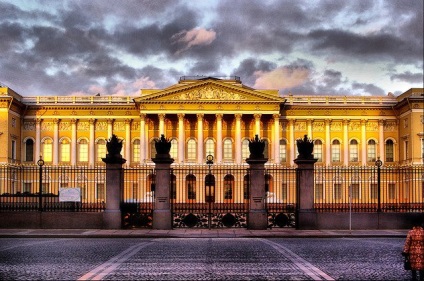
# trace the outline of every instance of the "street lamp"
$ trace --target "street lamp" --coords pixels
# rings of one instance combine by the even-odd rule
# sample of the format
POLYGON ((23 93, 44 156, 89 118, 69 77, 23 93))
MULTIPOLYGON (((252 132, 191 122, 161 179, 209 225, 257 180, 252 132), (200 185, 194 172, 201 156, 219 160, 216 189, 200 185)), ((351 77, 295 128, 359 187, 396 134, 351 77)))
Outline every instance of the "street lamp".
POLYGON ((41 155, 40 154, 40 158, 37 162, 38 167, 39 165, 39 208, 38 208, 40 212, 43 210, 42 203, 42 168, 44 165, 44 160, 43 160, 41 155))
POLYGON ((208 226, 210 230, 211 228, 211 205, 215 200, 214 195, 215 181, 214 177, 211 172, 211 165, 213 165, 213 161, 214 157, 210 154, 206 156, 206 163, 208 166, 209 170, 208 174, 205 179, 205 202, 208 203, 209 210, 208 219, 208 226))
POLYGON ((381 190, 380 177, 381 171, 380 167, 381 167, 383 163, 380 159, 380 157, 377 157, 377 160, 375 161, 375 165, 377 168, 377 181, 378 201, 378 205, 377 212, 381 212, 381 190))

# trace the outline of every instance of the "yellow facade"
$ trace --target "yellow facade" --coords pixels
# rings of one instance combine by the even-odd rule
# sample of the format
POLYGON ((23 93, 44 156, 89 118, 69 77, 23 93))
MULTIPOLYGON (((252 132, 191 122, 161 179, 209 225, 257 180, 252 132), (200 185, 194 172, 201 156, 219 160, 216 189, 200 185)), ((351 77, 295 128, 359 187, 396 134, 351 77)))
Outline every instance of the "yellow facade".
POLYGON ((297 156, 295 140, 306 135, 319 143, 315 156, 320 155, 317 165, 336 166, 372 165, 379 156, 385 165, 415 165, 423 163, 424 150, 424 116, 423 89, 411 89, 399 96, 370 97, 354 96, 312 96, 296 95, 280 96, 277 90, 257 90, 243 85, 238 77, 222 79, 207 77, 182 77, 178 84, 162 89, 142 89, 139 97, 95 96, 64 96, 24 97, 7 88, 0 88, 0 141, 4 149, 0 149, 0 163, 34 164, 41 155, 48 165, 92 166, 103 165, 101 158, 105 156, 104 143, 114 134, 124 141, 123 157, 127 159, 127 165, 134 166, 152 163, 151 158, 155 156, 151 145, 161 134, 174 141, 172 155, 178 165, 204 164, 206 155, 213 154, 217 165, 243 165, 248 154, 246 147, 247 141, 257 135, 266 141, 268 163, 292 167, 297 156))

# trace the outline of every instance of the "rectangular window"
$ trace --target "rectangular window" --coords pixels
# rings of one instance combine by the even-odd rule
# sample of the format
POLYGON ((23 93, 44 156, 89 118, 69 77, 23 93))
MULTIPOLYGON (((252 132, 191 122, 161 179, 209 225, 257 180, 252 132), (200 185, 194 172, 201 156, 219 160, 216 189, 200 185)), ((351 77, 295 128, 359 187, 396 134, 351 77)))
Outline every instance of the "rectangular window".
POLYGON ((187 184, 188 198, 190 200, 195 200, 196 198, 195 186, 191 183, 189 183, 187 184))
POLYGON ((376 183, 371 183, 370 186, 370 198, 373 200, 377 200, 378 198, 378 184, 376 183))
POLYGON ((286 141, 284 140, 280 140, 280 147, 279 145, 280 151, 280 161, 283 162, 283 163, 287 161, 286 146, 286 141))
POLYGON ((332 147, 332 162, 340 162, 340 148, 339 144, 333 144, 332 147))
POLYGON ((322 183, 320 184, 315 184, 315 200, 323 200, 323 185, 322 183))
POLYGON ((82 162, 88 162, 88 144, 86 143, 81 143, 79 146, 79 161, 82 162))
MULTIPOLYGON (((133 145, 133 162, 139 162, 140 160, 140 143, 138 142, 134 142, 133 145)), ((172 153, 171 156, 172 158, 172 153)), ((172 147, 171 148, 172 150, 172 147)))
POLYGON ((225 183, 224 186, 224 199, 228 200, 232 200, 233 198, 232 186, 231 183, 225 183))
POLYGON ((353 162, 357 162, 359 161, 358 156, 358 146, 356 145, 351 145, 350 148, 350 161, 353 162))
POLYGON ((355 184, 351 184, 351 196, 352 200, 359 200, 360 198, 360 185, 356 183, 355 184))
POLYGON ((394 160, 394 149, 393 142, 391 141, 386 143, 386 162, 393 162, 394 160))
POLYGON ((102 158, 106 157, 107 152, 106 151, 106 145, 104 144, 98 143, 97 146, 97 157, 96 161, 98 162, 102 162, 102 158))
POLYGON ((61 155, 60 156, 61 162, 69 162, 70 160, 70 143, 62 143, 61 146, 61 152, 60 150, 61 155))
POLYGON ((50 188, 49 183, 42 183, 42 193, 45 194, 50 192, 50 188))
POLYGON ((334 200, 341 200, 342 198, 342 184, 338 183, 337 183, 335 184, 334 185, 334 200))
POLYGON ((424 138, 422 139, 421 140, 421 152, 423 163, 424 161, 424 138))
POLYGON ((388 198, 389 200, 393 200, 396 199, 396 185, 393 183, 389 183, 388 186, 388 198))
POLYGON ((407 140, 405 141, 404 142, 404 160, 408 160, 409 159, 409 155, 408 146, 409 144, 407 140))
POLYGON ((46 162, 52 162, 52 143, 44 143, 43 148, 43 160, 46 162))

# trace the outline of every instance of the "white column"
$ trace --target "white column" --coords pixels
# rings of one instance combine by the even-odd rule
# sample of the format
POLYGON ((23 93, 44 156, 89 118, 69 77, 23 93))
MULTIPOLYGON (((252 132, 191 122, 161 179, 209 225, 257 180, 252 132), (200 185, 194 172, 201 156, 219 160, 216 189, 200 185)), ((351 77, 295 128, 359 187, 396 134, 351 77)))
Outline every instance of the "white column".
POLYGON ((235 114, 236 123, 235 130, 235 156, 236 164, 241 164, 242 155, 241 154, 241 122, 242 114, 235 114))
POLYGON ((162 134, 165 135, 165 128, 164 130, 165 126, 164 124, 165 118, 165 114, 158 114, 159 120, 159 136, 156 137, 160 137, 162 134))
POLYGON ((325 158, 325 163, 326 165, 330 165, 331 163, 331 143, 330 132, 330 128, 331 120, 325 120, 325 140, 326 144, 325 148, 326 154, 325 152, 326 157, 325 158))
POLYGON ((89 131, 90 136, 89 143, 89 166, 94 166, 96 162, 95 155, 95 119, 90 119, 89 122, 89 127, 90 133, 89 131))
POLYGON ((307 134, 309 138, 313 139, 312 124, 313 120, 311 119, 307 119, 307 134))
POLYGON ((279 114, 275 114, 273 115, 274 121, 274 141, 273 139, 274 147, 274 163, 276 164, 280 163, 280 160, 279 155, 280 157, 279 150, 280 135, 279 120, 280 116, 279 114))
POLYGON ((343 144, 344 157, 343 162, 344 160, 344 164, 346 167, 349 163, 349 145, 348 132, 348 128, 349 120, 345 119, 343 121, 343 136, 344 134, 343 141, 344 146, 343 144))
POLYGON ((184 162, 185 148, 185 138, 184 119, 185 114, 178 114, 178 163, 182 163, 184 162))
POLYGON ((290 148, 290 156, 289 163, 292 163, 292 166, 295 158, 296 144, 295 145, 294 130, 294 124, 295 120, 290 119, 288 120, 289 124, 289 128, 290 148))
POLYGON ((132 161, 132 159, 130 159, 132 154, 131 153, 131 119, 126 119, 125 122, 125 130, 126 134, 125 145, 125 152, 124 159, 126 159, 126 165, 129 166, 132 161))
POLYGON ((36 130, 35 147, 35 162, 36 162, 40 159, 41 151, 41 119, 37 118, 36 121, 36 130))
POLYGON ((361 155, 362 157, 361 161, 362 165, 366 165, 367 161, 367 154, 366 131, 366 120, 361 120, 361 155))
POLYGON ((216 150, 216 162, 219 163, 217 164, 222 163, 222 154, 223 150, 222 143, 222 121, 223 115, 221 114, 216 114, 217 127, 217 131, 216 150))
POLYGON ((108 119, 107 122, 108 128, 107 126, 108 131, 107 134, 109 140, 112 136, 113 132, 113 119, 108 119))
POLYGON ((384 120, 379 120, 379 138, 378 142, 379 148, 379 155, 376 156, 380 157, 380 160, 383 161, 385 160, 385 156, 384 143, 385 143, 384 136, 384 120))
POLYGON ((202 163, 204 158, 203 155, 203 142, 204 144, 203 135, 203 119, 204 115, 202 114, 197 114, 197 140, 198 138, 197 147, 197 163, 201 164, 202 163))
POLYGON ((77 119, 71 119, 71 164, 72 166, 76 165, 76 159, 77 141, 77 119))
POLYGON ((140 114, 140 126, 139 130, 140 130, 139 134, 140 140, 140 165, 141 165, 145 162, 146 156, 146 130, 145 119, 146 115, 144 114, 140 114))
POLYGON ((260 131, 261 127, 260 129, 260 122, 261 114, 254 114, 255 122, 255 135, 258 135, 261 139, 260 131))
POLYGON ((57 165, 59 161, 58 162, 59 154, 59 119, 54 119, 53 121, 54 125, 53 132, 54 136, 53 137, 53 165, 57 165))

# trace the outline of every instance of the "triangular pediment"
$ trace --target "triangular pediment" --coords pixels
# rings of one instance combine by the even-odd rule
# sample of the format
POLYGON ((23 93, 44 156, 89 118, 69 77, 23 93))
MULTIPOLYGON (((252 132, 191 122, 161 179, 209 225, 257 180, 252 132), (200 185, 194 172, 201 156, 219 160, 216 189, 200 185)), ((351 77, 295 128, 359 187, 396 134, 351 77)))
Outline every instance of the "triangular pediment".
POLYGON ((240 102, 255 101, 282 102, 284 99, 278 96, 278 94, 274 95, 239 85, 233 85, 217 80, 212 80, 194 82, 189 84, 175 85, 163 90, 159 90, 149 94, 136 98, 136 101, 141 102, 165 102, 163 101, 174 102, 176 101, 181 102, 187 101, 194 102, 215 102, 236 101, 240 102))

